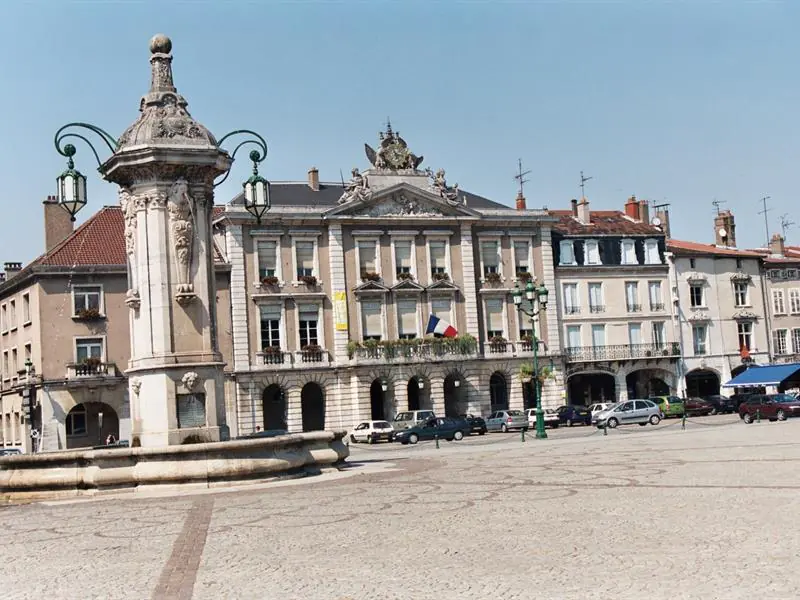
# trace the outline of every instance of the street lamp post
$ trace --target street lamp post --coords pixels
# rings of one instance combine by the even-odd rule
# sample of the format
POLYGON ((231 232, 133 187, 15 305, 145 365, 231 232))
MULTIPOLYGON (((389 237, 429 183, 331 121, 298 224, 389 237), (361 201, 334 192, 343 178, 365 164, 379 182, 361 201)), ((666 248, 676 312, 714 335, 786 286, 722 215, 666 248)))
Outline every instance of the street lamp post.
POLYGON ((535 438, 540 439, 547 439, 544 423, 544 416, 541 401, 538 358, 538 347, 539 341, 537 337, 535 319, 542 311, 546 311, 549 293, 544 284, 536 285, 534 280, 530 280, 525 287, 525 299, 530 308, 523 306, 523 294, 517 283, 512 293, 514 304, 519 312, 529 317, 531 321, 533 358, 533 373, 536 409, 536 431, 535 438))

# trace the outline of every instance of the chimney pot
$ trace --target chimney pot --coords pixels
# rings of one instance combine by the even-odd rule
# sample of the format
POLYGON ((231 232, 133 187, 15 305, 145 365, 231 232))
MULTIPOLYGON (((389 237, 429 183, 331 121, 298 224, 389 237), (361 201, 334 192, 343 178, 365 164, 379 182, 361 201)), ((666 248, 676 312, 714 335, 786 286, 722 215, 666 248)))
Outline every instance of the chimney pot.
POLYGON ((635 221, 639 222, 642 220, 640 210, 641 205, 633 194, 627 201, 625 205, 625 212, 626 216, 627 216, 635 221))
POLYGON ((781 258, 785 256, 785 240, 780 233, 776 233, 771 237, 770 246, 770 251, 772 256, 781 258))
POLYGON ((572 216, 577 218, 578 216, 578 203, 577 199, 572 199, 571 202, 571 206, 572 216))
POLYGON ((312 167, 312 168, 308 170, 308 186, 314 191, 319 191, 319 172, 316 167, 312 167))
POLYGON ((590 224, 591 220, 590 215, 589 201, 584 197, 577 205, 578 221, 583 224, 586 225, 590 224))
POLYGON ((526 210, 526 200, 522 193, 520 192, 519 192, 516 198, 516 209, 519 210, 526 210))
POLYGON ((644 200, 639 200, 639 215, 640 221, 646 224, 650 222, 649 213, 649 205, 648 201, 644 200))

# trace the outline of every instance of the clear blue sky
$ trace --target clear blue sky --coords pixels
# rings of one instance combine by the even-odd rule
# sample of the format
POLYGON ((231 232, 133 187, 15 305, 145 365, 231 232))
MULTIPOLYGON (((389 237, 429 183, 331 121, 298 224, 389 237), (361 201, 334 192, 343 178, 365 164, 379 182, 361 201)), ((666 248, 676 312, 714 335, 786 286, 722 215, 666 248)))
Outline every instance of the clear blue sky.
MULTIPOLYGON (((319 167, 322 180, 336 180, 354 166, 366 167, 363 142, 374 144, 387 116, 427 166, 446 169, 449 183, 512 205, 518 157, 531 172, 526 189, 528 205, 567 208, 577 194, 580 170, 593 177, 586 189, 593 208, 621 208, 628 194, 671 203, 674 237, 712 242, 713 198, 724 200, 737 217, 739 246, 763 244, 764 227, 758 199, 770 194, 770 229, 776 231, 783 212, 800 223, 795 182, 800 142, 799 2, 384 2, 162 2, 154 3, 114 2, 8 2, 0 23, 2 140, 0 155, 3 181, 0 261, 28 261, 43 251, 41 200, 55 192, 55 178, 65 165, 51 143, 56 128, 70 121, 90 121, 118 136, 137 116, 138 101, 149 85, 148 38, 160 31, 172 37, 176 83, 194 116, 219 136, 235 128, 253 128, 267 137, 271 150, 264 172, 272 180, 302 179, 311 165, 319 167)), ((117 201, 115 188, 99 179, 89 150, 78 147, 77 166, 89 176, 90 203, 82 217, 117 201)), ((217 202, 228 202, 249 172, 243 159, 218 192, 217 202)), ((800 226, 789 229, 789 240, 800 244, 800 226)))

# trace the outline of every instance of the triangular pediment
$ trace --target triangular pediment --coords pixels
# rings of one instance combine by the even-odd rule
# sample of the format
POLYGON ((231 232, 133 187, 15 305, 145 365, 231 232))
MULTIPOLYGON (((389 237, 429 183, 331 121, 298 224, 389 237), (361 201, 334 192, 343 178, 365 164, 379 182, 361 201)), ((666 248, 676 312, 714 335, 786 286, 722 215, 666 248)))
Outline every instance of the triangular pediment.
POLYGON ((452 291, 457 291, 459 288, 448 280, 440 280, 433 283, 427 287, 427 291, 441 291, 445 292, 452 291))
POLYGON ((399 183, 388 187, 372 191, 367 198, 350 200, 326 212, 326 217, 389 218, 400 218, 413 219, 426 218, 479 217, 479 214, 461 203, 455 204, 431 192, 406 183, 399 183))
POLYGON ((412 280, 406 280, 400 281, 391 288, 393 292, 401 292, 418 293, 422 292, 425 288, 412 280))
POLYGON ((357 293, 388 293, 390 289, 380 283, 373 281, 369 280, 363 282, 352 290, 357 293))

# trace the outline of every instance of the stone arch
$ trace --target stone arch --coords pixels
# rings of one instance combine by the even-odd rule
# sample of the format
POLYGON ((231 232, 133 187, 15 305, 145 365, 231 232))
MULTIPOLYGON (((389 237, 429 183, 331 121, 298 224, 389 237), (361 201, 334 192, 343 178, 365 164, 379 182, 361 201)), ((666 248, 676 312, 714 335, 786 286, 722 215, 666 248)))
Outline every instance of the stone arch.
POLYGON ((325 424, 325 397, 323 389, 321 385, 315 381, 309 381, 301 387, 301 403, 302 425, 304 432, 322 430, 324 430, 325 424))
POLYGON ((66 433, 67 449, 105 445, 108 436, 113 435, 115 439, 119 440, 119 417, 115 409, 110 405, 103 402, 89 401, 76 404, 67 414, 65 423, 66 433))
POLYGON ((509 388, 506 374, 499 370, 493 372, 490 376, 489 380, 490 400, 490 411, 493 412, 500 410, 509 410, 509 388))
POLYGON ((686 383, 686 397, 700 397, 720 394, 721 378, 717 371, 709 368, 698 368, 687 372, 685 377, 686 383))
POLYGON ((287 413, 288 405, 286 399, 286 389, 275 382, 264 388, 262 395, 263 426, 265 431, 272 430, 288 430, 287 419, 287 413))
POLYGON ((600 402, 615 402, 617 398, 616 379, 614 374, 597 370, 587 370, 569 374, 566 379, 567 395, 567 403, 574 405, 588 405, 600 402))
POLYGON ((386 420, 386 399, 388 391, 388 383, 382 378, 375 378, 370 385, 370 394, 371 420, 386 420))
POLYGON ((432 404, 430 394, 430 381, 418 375, 414 375, 408 379, 406 387, 407 392, 408 410, 432 410, 432 404))
POLYGON ((676 389, 675 380, 675 374, 665 369, 656 367, 634 367, 629 370, 625 377, 625 382, 628 396, 630 399, 637 398, 644 398, 654 396, 667 396, 675 393, 676 389))
POLYGON ((452 370, 445 376, 443 385, 444 391, 444 400, 445 416, 453 417, 466 413, 466 380, 460 371, 456 370, 452 370))

